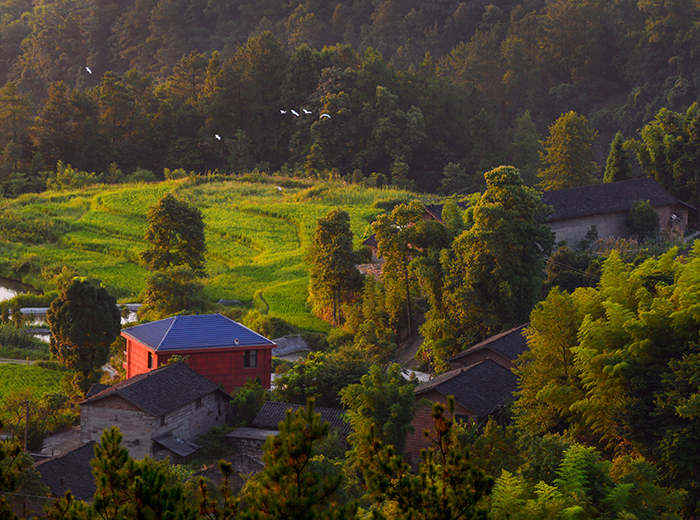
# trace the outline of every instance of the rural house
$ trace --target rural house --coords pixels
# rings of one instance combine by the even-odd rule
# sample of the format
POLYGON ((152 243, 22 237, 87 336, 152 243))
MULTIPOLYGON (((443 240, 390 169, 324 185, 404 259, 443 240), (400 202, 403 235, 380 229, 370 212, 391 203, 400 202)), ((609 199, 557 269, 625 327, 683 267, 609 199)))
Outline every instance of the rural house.
MULTIPOLYGON (((306 408, 302 405, 267 401, 263 405, 253 422, 251 427, 245 427, 237 428, 227 435, 227 440, 229 444, 237 448, 238 452, 247 455, 256 460, 261 460, 262 454, 262 447, 266 441, 268 436, 276 436, 279 432, 279 423, 285 421, 287 409, 294 413, 300 408, 306 408)), ((348 450, 347 436, 351 431, 351 425, 344 420, 345 411, 331 408, 315 407, 315 412, 319 414, 322 422, 329 422, 329 431, 337 433, 342 446, 348 450)))
POLYGON ((247 379, 255 380, 259 376, 263 387, 270 388, 272 351, 275 343, 238 323, 220 314, 203 315, 178 316, 123 329, 120 334, 126 338, 126 360, 124 364, 127 379, 153 370, 165 364, 172 355, 188 356, 188 365, 197 372, 217 384, 222 384, 225 392, 231 392, 236 388, 244 385, 247 379))
POLYGON ((41 482, 50 489, 52 498, 63 498, 66 492, 70 491, 75 499, 91 502, 96 491, 95 479, 92 473, 92 467, 90 463, 94 457, 94 440, 82 444, 76 448, 55 457, 36 463, 35 468, 41 476, 41 482))
POLYGON ((206 433, 213 427, 226 424, 231 397, 216 384, 196 372, 183 363, 173 363, 132 377, 106 389, 99 387, 80 403, 81 415, 81 442, 100 441, 103 430, 117 425, 123 436, 123 444, 133 458, 138 459, 149 456, 159 459, 169 458, 178 462, 194 453, 199 447, 191 443, 197 436, 206 433))
POLYGON ((512 394, 517 388, 517 378, 512 371, 515 366, 514 361, 527 350, 528 346, 523 331, 528 324, 524 324, 493 336, 456 355, 449 360, 452 370, 418 386, 415 390, 416 399, 427 399, 431 403, 418 409, 413 422, 415 430, 407 439, 405 452, 408 460, 417 460, 421 449, 429 445, 422 432, 433 429, 432 402, 437 402, 447 405, 447 396, 455 396, 455 420, 475 420, 480 423, 490 416, 497 416, 504 407, 513 399, 512 394))
POLYGON ((406 459, 413 463, 420 455, 420 450, 428 446, 428 441, 422 433, 426 430, 431 431, 434 437, 432 412, 432 402, 438 402, 446 405, 448 396, 454 396, 455 405, 454 416, 455 420, 466 420, 473 419, 480 423, 490 416, 498 414, 512 398, 512 394, 517 388, 517 378, 510 369, 504 367, 492 359, 488 358, 468 366, 456 369, 438 376, 431 380, 416 387, 415 394, 417 400, 426 399, 431 403, 419 408, 413 422, 415 432, 407 437, 405 452, 406 459))
POLYGON ((505 368, 511 369, 515 367, 514 361, 528 349, 526 338, 523 333, 525 328, 530 324, 527 323, 490 337, 483 341, 474 345, 449 359, 448 361, 453 369, 469 366, 485 359, 489 358, 498 363, 505 368))
POLYGON ((566 241, 572 248, 584 238, 591 226, 595 225, 600 239, 611 237, 618 238, 628 238, 629 233, 625 224, 625 219, 633 203, 640 200, 644 201, 648 200, 659 215, 661 229, 679 229, 684 233, 687 227, 689 211, 698 211, 691 206, 678 200, 651 178, 640 178, 618 182, 599 184, 545 192, 542 196, 542 202, 554 210, 547 221, 555 235, 557 242, 566 241))

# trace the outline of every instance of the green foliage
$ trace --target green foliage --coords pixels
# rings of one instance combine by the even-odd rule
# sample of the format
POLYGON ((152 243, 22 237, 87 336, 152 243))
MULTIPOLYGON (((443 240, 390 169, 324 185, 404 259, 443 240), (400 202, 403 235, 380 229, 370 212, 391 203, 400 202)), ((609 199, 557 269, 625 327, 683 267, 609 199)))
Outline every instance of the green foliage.
POLYGON ((625 149, 623 136, 621 132, 617 132, 611 144, 610 151, 607 159, 603 182, 608 183, 631 179, 633 174, 629 156, 629 152, 625 149))
POLYGON ((421 350, 439 370, 445 370, 445 360, 463 349, 515 323, 525 321, 531 309, 539 298, 542 281, 542 255, 549 251, 553 243, 553 234, 544 222, 545 214, 539 195, 532 189, 524 186, 517 170, 512 167, 500 167, 485 174, 488 188, 473 207, 473 225, 456 238, 449 249, 445 249, 430 263, 422 263, 421 282, 430 296, 431 308, 421 329, 426 339, 421 350))
POLYGON ((558 287, 563 290, 568 292, 572 292, 578 287, 590 287, 595 285, 599 279, 601 263, 598 257, 579 251, 574 251, 566 246, 561 246, 548 258, 546 266, 546 285, 550 287, 558 287))
MULTIPOLYGON (((515 410, 517 422, 530 432, 564 432, 572 438, 581 438, 615 452, 615 446, 628 445, 651 462, 662 466, 666 485, 691 490, 695 489, 694 469, 699 462, 686 442, 695 435, 692 416, 695 388, 693 376, 695 359, 694 347, 699 341, 693 303, 698 288, 697 277, 698 247, 696 243, 690 258, 677 257, 674 249, 658 258, 650 258, 637 266, 624 263, 614 251, 604 263, 600 283, 594 288, 579 288, 571 295, 554 291, 532 314, 528 336, 530 351, 519 364, 520 388, 515 410)), ((698 496, 691 491, 686 508, 690 512, 697 507, 698 496)))
POLYGON ((653 239, 658 235, 660 228, 660 219, 658 214, 648 200, 638 200, 633 203, 625 219, 625 223, 631 235, 635 236, 642 242, 649 238, 653 239))
POLYGON ((571 110, 567 114, 562 114, 550 128, 550 136, 542 143, 546 150, 541 153, 541 160, 549 166, 540 170, 537 175, 542 179, 540 185, 547 191, 587 185, 592 183, 598 168, 592 148, 597 133, 589 127, 588 119, 571 110))
POLYGON ((265 402, 269 399, 269 391, 262 387, 259 377, 254 380, 247 379, 244 385, 235 389, 232 395, 232 399, 230 403, 231 411, 233 418, 233 423, 240 426, 250 426, 265 402))
POLYGON ((322 317, 327 317, 328 310, 332 311, 330 318, 333 324, 338 325, 341 318, 340 312, 342 302, 349 300, 361 285, 361 276, 354 263, 353 246, 353 235, 350 226, 350 215, 345 211, 337 208, 318 221, 315 235, 307 253, 307 261, 310 265, 310 276, 309 293, 315 313, 322 317))
POLYGON ((66 165, 59 160, 57 164, 55 176, 49 176, 46 182, 48 190, 75 190, 83 188, 97 182, 97 178, 94 173, 89 173, 74 169, 70 164, 66 165))
POLYGON ((199 275, 203 274, 204 268, 205 237, 203 216, 200 210, 176 199, 172 194, 167 194, 148 210, 148 227, 145 234, 145 239, 150 245, 149 249, 143 252, 142 256, 150 270, 161 271, 171 268, 181 266, 189 267, 193 272, 199 275))
POLYGON ((344 407, 348 410, 348 420, 352 426, 353 431, 348 437, 353 446, 353 459, 357 462, 366 457, 369 449, 366 443, 371 431, 379 442, 393 446, 397 453, 402 454, 405 446, 407 436, 414 431, 412 424, 418 405, 415 399, 414 389, 418 383, 414 380, 409 381, 404 378, 400 365, 393 363, 384 370, 376 365, 371 366, 368 373, 362 377, 359 383, 348 385, 340 393, 344 407))
POLYGON ((322 423, 319 414, 315 413, 313 400, 309 400, 306 409, 300 408, 293 414, 288 410, 284 421, 280 423, 278 436, 269 436, 263 448, 263 460, 266 464, 265 469, 248 482, 245 488, 247 507, 240 516, 244 520, 257 520, 283 518, 293 518, 301 520, 322 519, 345 519, 353 517, 356 508, 353 504, 340 506, 332 499, 342 480, 342 474, 325 479, 311 470, 310 462, 315 454, 315 447, 329 432, 329 423, 322 423))
POLYGON ((296 362, 290 370, 276 379, 275 388, 272 393, 274 400, 287 403, 302 404, 309 398, 314 398, 320 407, 337 408, 341 407, 340 391, 347 386, 358 382, 368 372, 371 363, 363 353, 352 349, 342 349, 338 352, 326 353, 311 353, 306 359, 296 362))
POLYGON ((146 281, 146 288, 144 292, 142 305, 138 312, 140 319, 160 319, 181 312, 187 312, 204 311, 208 305, 203 293, 201 280, 199 274, 185 264, 162 271, 153 273, 146 281))
POLYGON ((110 346, 120 332, 121 326, 121 314, 114 298, 102 287, 96 287, 87 282, 76 279, 62 291, 61 295, 52 303, 47 313, 47 321, 51 330, 50 350, 53 355, 67 367, 79 373, 83 379, 81 386, 83 392, 87 392, 94 376, 108 360, 110 346))

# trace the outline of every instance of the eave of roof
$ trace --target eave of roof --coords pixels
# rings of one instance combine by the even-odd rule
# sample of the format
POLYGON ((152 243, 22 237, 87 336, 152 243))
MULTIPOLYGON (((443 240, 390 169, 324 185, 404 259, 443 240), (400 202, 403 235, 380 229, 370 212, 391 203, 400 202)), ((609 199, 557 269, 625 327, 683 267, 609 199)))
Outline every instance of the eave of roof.
POLYGON ((542 196, 542 203, 553 207, 553 212, 549 217, 549 222, 603 214, 619 213, 628 211, 634 202, 640 200, 649 200, 653 207, 679 204, 695 210, 693 207, 677 199, 656 182, 653 178, 639 178, 611 183, 596 184, 585 186, 544 192, 542 196))

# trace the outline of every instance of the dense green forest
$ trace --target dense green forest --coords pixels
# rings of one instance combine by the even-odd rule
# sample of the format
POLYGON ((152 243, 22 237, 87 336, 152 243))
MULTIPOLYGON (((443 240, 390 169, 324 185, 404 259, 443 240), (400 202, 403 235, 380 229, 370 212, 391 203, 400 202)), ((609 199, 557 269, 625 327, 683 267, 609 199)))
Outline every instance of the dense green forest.
MULTIPOLYGON (((563 113, 574 111, 586 117, 594 131, 597 163, 603 166, 612 137, 620 130, 637 154, 636 173, 664 177, 654 169, 650 137, 638 134, 665 107, 663 135, 683 133, 685 112, 698 98, 697 74, 693 65, 698 50, 696 2, 629 1, 505 0, 463 2, 423 1, 260 2, 196 0, 99 1, 95 0, 12 0, 0 2, 0 101, 0 177, 6 196, 45 188, 47 173, 67 165, 111 183, 129 175, 162 177, 164 169, 192 171, 263 171, 367 179, 375 185, 390 181, 426 191, 450 190, 454 178, 466 193, 483 187, 483 173, 502 164, 514 164, 531 185, 541 165, 539 151, 550 126, 563 113)), ((695 201, 695 188, 690 195, 675 191, 686 200, 695 201)))

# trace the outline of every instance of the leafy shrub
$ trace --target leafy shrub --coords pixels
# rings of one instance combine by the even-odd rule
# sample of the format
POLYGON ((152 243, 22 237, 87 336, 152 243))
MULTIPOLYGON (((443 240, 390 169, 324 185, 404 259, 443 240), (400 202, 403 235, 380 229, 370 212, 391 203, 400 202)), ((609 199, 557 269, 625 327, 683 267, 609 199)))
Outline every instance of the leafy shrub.
POLYGON ((141 168, 139 168, 125 178, 125 183, 151 182, 155 182, 158 180, 156 176, 152 171, 141 168))
POLYGON ((659 233, 660 227, 660 221, 659 216, 649 201, 638 200, 633 203, 625 220, 625 223, 632 235, 636 235, 641 243, 648 238, 653 238, 659 233))

